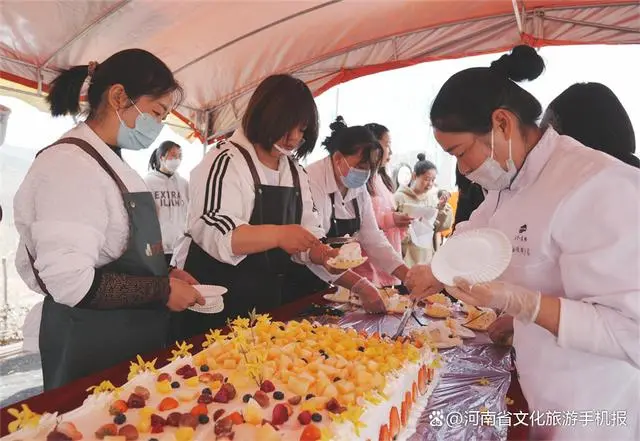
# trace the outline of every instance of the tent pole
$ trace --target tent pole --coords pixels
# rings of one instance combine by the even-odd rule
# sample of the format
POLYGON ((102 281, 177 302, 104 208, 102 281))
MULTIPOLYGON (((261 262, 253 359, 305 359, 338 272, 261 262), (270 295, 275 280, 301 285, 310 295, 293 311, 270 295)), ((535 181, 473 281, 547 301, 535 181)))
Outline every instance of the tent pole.
POLYGON ((203 128, 204 126, 203 135, 203 159, 207 152, 208 141, 209 121, 209 111, 205 109, 204 114, 204 119, 203 128))
POLYGON ((518 0, 512 0, 512 4, 516 20, 519 33, 520 34, 524 33, 523 32, 523 28, 522 19, 520 13, 518 9, 518 0))

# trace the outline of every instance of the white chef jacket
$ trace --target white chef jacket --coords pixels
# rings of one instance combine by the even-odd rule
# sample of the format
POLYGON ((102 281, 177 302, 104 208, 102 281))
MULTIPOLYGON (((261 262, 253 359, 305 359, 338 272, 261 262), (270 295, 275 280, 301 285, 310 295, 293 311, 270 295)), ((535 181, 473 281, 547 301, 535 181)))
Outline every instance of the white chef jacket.
POLYGON ((187 214, 188 194, 188 181, 177 173, 169 176, 159 171, 153 170, 146 176, 145 181, 154 199, 156 205, 162 236, 163 246, 165 254, 172 254, 177 241, 183 236, 187 214))
MULTIPOLYGON (((192 170, 189 182, 190 201, 188 207, 187 232, 190 237, 184 236, 175 251, 172 263, 179 268, 184 268, 191 240, 195 241, 201 248, 218 261, 236 266, 247 256, 234 254, 231 245, 233 231, 240 226, 249 223, 254 206, 255 194, 254 182, 245 158, 230 141, 208 152, 201 163, 192 170)), ((303 209, 301 224, 318 238, 325 236, 314 208, 308 181, 304 170, 295 160, 294 162, 299 174, 303 209)), ((253 146, 241 129, 237 129, 229 140, 242 146, 248 151, 254 163, 261 182, 266 185, 273 185, 276 174, 270 175, 268 179, 253 146)), ((321 266, 310 262, 308 252, 293 255, 294 261, 305 265, 319 277, 326 281, 332 281, 339 277, 331 274, 321 266)), ((281 156, 277 176, 279 180, 276 185, 287 187, 294 187, 288 158, 281 156)))
MULTIPOLYGON (((61 144, 45 151, 34 161, 14 198, 14 220, 20 238, 15 261, 19 275, 31 290, 42 293, 35 278, 25 248, 25 244, 35 259, 35 266, 48 290, 56 302, 74 307, 89 291, 94 279, 95 268, 103 266, 119 258, 126 248, 129 234, 129 221, 121 193, 115 182, 93 158, 73 144, 61 144)), ((62 136, 80 138, 90 143, 119 176, 130 192, 143 192, 148 190, 142 178, 96 135, 88 125, 83 122, 62 136)), ((23 329, 25 350, 37 352, 42 303, 38 303, 27 315, 23 329)))
POLYGON ((335 179, 332 164, 331 157, 329 156, 308 166, 307 171, 310 180, 312 196, 320 217, 324 235, 331 229, 331 216, 332 210, 330 194, 335 193, 334 199, 335 205, 335 215, 337 219, 352 219, 356 217, 352 200, 356 199, 360 213, 360 230, 354 235, 373 265, 387 273, 391 274, 404 263, 401 255, 395 251, 382 231, 378 227, 370 195, 365 186, 355 189, 349 189, 343 198, 335 179))
POLYGON ((490 227, 503 231, 511 240, 513 251, 511 263, 500 279, 562 299, 558 338, 536 324, 524 325, 516 320, 514 339, 520 383, 531 411, 590 412, 594 419, 596 411, 625 412, 627 427, 596 424, 568 423, 556 429, 553 439, 591 440, 640 440, 640 171, 601 152, 583 146, 577 141, 548 129, 530 154, 508 190, 489 192, 485 200, 467 222, 456 227, 456 234, 473 228, 490 227))

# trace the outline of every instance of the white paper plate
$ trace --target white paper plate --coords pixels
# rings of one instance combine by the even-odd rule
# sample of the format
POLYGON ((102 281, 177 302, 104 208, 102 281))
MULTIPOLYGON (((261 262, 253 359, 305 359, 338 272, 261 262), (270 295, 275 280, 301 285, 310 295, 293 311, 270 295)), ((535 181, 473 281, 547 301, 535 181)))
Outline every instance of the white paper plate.
POLYGON ((420 217, 424 218, 429 219, 437 215, 438 209, 435 207, 431 207, 423 205, 417 204, 406 203, 402 205, 402 211, 408 215, 414 217, 420 217))
POLYGON ((327 264, 332 267, 336 269, 342 270, 346 270, 360 266, 368 260, 368 257, 363 257, 358 260, 342 261, 338 261, 337 262, 335 258, 331 258, 327 260, 327 264))
POLYGON ((432 271, 437 280, 446 285, 453 285, 454 277, 461 277, 465 279, 471 284, 481 283, 493 281, 503 273, 509 265, 512 255, 512 246, 507 236, 500 231, 495 229, 485 228, 456 234, 445 242, 443 246, 435 253, 431 265, 432 271))
POLYGON ((193 285, 194 288, 200 292, 205 299, 212 297, 221 296, 225 294, 228 290, 225 287, 213 285, 193 285))
POLYGON ((205 305, 196 304, 188 308, 190 310, 201 313, 208 314, 214 314, 223 311, 224 307, 223 297, 220 295, 205 298, 206 302, 205 305))

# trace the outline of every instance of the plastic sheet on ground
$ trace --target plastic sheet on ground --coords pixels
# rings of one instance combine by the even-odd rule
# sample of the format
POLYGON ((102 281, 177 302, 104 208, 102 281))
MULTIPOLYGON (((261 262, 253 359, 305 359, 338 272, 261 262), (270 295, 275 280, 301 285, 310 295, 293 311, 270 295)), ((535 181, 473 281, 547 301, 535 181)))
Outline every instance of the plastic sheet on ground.
MULTIPOLYGON (((474 339, 466 340, 462 346, 439 351, 445 364, 444 370, 427 406, 418 420, 416 433, 409 436, 409 441, 473 441, 506 440, 509 421, 505 399, 510 383, 512 362, 509 348, 492 345, 486 333, 477 332, 474 339)), ((358 330, 390 335, 394 334, 400 322, 401 315, 371 315, 343 304, 342 308, 347 313, 336 322, 342 327, 351 327, 358 330)), ((411 318, 405 329, 405 335, 413 330, 433 320, 421 315, 411 318)))

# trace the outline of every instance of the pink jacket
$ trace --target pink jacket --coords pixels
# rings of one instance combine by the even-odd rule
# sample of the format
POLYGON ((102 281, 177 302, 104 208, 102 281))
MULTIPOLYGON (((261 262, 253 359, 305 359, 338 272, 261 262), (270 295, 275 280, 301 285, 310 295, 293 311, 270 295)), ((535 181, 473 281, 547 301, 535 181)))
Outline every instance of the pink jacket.
MULTIPOLYGON (((372 196, 372 201, 378 227, 384 232, 389 242, 398 253, 401 253, 401 245, 402 239, 406 233, 406 229, 402 229, 395 226, 393 215, 395 208, 393 193, 389 191, 377 173, 374 178, 374 182, 375 196, 372 196)), ((369 261, 361 266, 354 269, 356 273, 368 279, 375 285, 380 287, 385 286, 396 285, 401 282, 394 277, 374 267, 369 261)))

